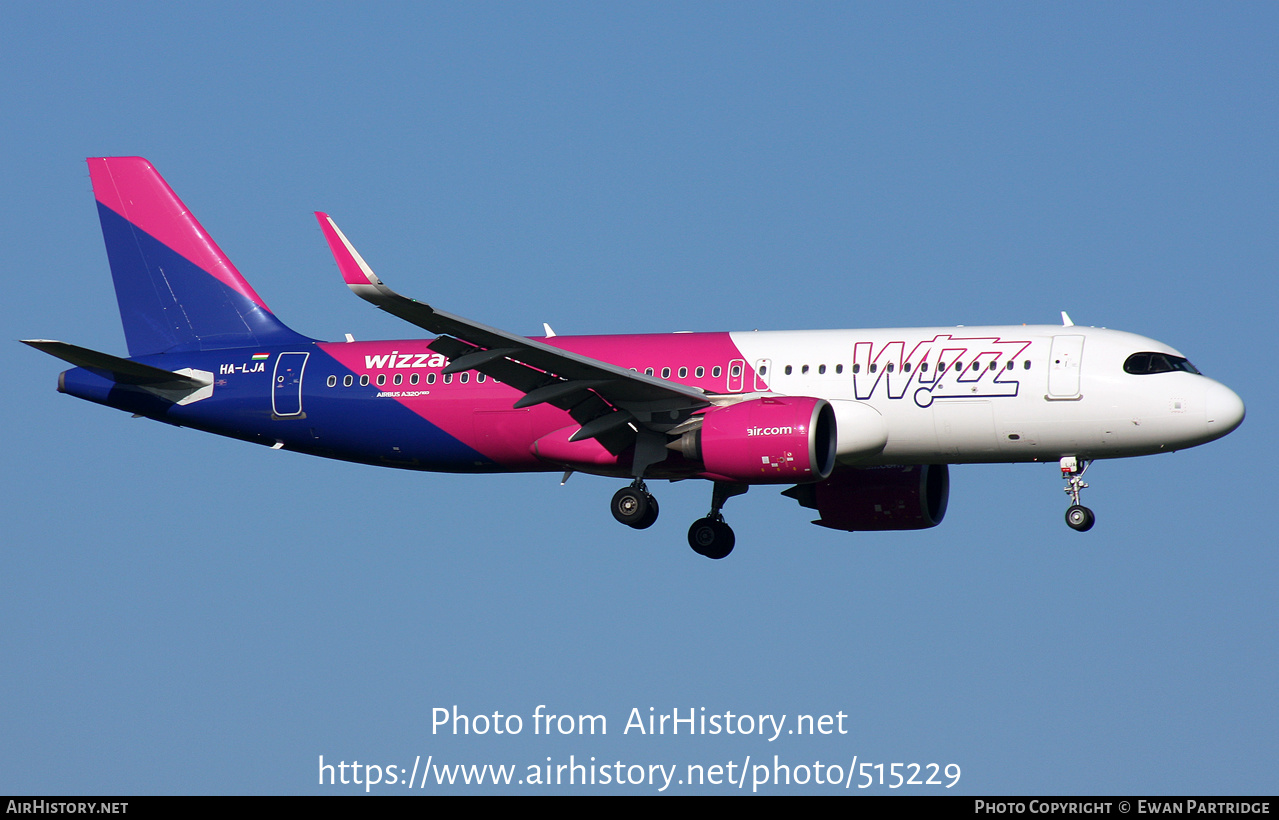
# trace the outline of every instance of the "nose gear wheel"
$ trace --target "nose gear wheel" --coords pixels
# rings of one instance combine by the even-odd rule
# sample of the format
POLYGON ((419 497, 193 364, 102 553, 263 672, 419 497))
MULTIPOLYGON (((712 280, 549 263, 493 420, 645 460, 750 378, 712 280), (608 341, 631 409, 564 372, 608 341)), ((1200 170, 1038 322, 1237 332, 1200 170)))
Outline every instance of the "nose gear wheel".
POLYGON ((1095 522, 1095 516, 1092 510, 1080 504, 1081 491, 1089 486, 1081 478, 1091 464, 1091 460, 1083 459, 1081 465, 1074 456, 1060 459, 1060 467, 1063 478, 1067 480, 1065 491, 1071 498, 1072 503, 1065 515, 1067 525, 1078 532, 1085 532, 1092 528, 1095 522))

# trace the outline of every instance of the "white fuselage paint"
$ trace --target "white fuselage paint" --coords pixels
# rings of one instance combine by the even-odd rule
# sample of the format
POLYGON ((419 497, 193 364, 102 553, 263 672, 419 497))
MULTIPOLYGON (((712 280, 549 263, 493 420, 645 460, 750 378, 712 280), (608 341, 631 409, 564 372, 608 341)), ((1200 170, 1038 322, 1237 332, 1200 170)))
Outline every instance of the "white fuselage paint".
POLYGON ((860 402, 873 408, 885 419, 889 437, 881 453, 840 458, 843 463, 856 464, 1054 461, 1062 457, 1107 458, 1166 452, 1211 441, 1232 431, 1243 419, 1243 403, 1231 390, 1207 377, 1183 371, 1136 375, 1124 372, 1123 363, 1133 353, 1145 351, 1182 355, 1164 343, 1126 332, 1074 326, 995 326, 973 327, 733 333, 731 337, 748 362, 766 363, 768 372, 760 378, 771 393, 860 402))

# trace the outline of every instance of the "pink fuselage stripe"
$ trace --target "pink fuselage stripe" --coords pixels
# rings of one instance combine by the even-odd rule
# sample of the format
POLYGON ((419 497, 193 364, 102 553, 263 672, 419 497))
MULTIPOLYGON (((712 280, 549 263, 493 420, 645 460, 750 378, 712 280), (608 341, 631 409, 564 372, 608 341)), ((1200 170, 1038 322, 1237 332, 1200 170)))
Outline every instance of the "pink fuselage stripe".
POLYGON ((244 296, 260 307, 270 312, 266 305, 164 180, 147 160, 138 157, 88 158, 93 188, 97 201, 184 257, 232 290, 244 296))
MULTIPOLYGON (((494 461, 512 467, 538 463, 529 448, 534 440, 575 423, 568 413, 545 403, 528 409, 518 423, 528 425, 527 436, 514 436, 502 441, 479 434, 476 414, 509 411, 521 392, 489 379, 480 384, 472 372, 466 384, 462 384, 458 373, 447 386, 442 379, 443 359, 426 348, 431 339, 409 340, 320 344, 321 349, 357 376, 368 374, 374 387, 378 375, 386 375, 385 393, 413 393, 416 395, 388 397, 494 461), (419 384, 410 385, 409 375, 419 373, 419 384), (393 385, 396 372, 403 376, 401 385, 393 385), (435 384, 427 385, 426 376, 435 373, 435 384)), ((671 369, 670 380, 717 393, 729 392, 730 368, 735 361, 743 367, 736 392, 750 391, 756 377, 727 332, 717 333, 657 334, 601 336, 558 336, 540 340, 560 348, 642 372, 650 366, 659 378, 664 366, 671 369), (687 377, 678 378, 678 368, 687 367, 687 377), (705 368, 701 379, 695 375, 698 366, 705 368), (719 377, 711 376, 715 367, 721 368, 719 377)))
POLYGON ((651 367, 653 376, 661 378, 664 368, 670 368, 669 380, 717 393, 751 391, 755 382, 755 372, 733 342, 728 332, 578 336, 557 336, 539 340, 549 345, 631 369, 643 374, 651 367), (730 375, 733 361, 741 364, 742 372, 737 378, 730 375), (687 376, 679 377, 680 367, 687 367, 687 376), (695 374, 698 366, 705 368, 700 378, 695 374), (715 366, 722 368, 719 376, 712 375, 715 366))

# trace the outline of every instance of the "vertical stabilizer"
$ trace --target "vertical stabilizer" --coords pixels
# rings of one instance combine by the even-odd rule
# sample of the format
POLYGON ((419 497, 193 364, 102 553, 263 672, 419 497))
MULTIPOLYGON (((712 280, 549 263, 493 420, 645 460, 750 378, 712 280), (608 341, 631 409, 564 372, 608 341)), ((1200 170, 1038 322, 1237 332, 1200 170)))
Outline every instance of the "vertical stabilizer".
POLYGON ((292 344, 310 341, 280 322, 149 162, 139 157, 89 158, 90 173, 130 356, 164 352, 292 344))

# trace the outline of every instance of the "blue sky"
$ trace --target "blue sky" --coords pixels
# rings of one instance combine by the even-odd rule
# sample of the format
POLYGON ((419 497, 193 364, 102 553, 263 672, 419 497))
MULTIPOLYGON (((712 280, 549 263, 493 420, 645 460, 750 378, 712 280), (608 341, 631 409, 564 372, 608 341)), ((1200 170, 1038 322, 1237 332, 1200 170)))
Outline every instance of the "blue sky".
MULTIPOLYGON (((510 331, 571 333, 1053 323, 1064 308, 1078 324, 1121 328, 1164 340, 1245 398, 1249 418, 1228 438, 1184 453, 1093 465, 1086 497, 1099 522, 1086 536, 1064 526, 1065 498, 1054 465, 956 466, 946 522, 924 533, 846 534, 810 526, 810 513, 765 487, 727 504, 739 547, 726 562, 707 562, 686 548, 685 528, 710 505, 700 481, 656 486, 663 517, 650 531, 625 531, 606 512, 616 480, 555 474, 483 477, 416 474, 329 462, 137 420, 53 392, 59 363, 13 341, 0 350, 6 377, 0 615, 0 793, 336 793, 362 788, 317 786, 318 762, 489 764, 669 764, 902 762, 959 764, 957 787, 906 787, 907 793, 1275 793, 1279 742, 1276 574, 1271 491, 1278 394, 1266 367, 1276 316, 1279 11, 1266 4, 316 4, 16 4, 0 34, 4 149, 1 257, 11 285, 0 309, 11 339, 47 337, 125 353, 84 157, 138 153, 152 160, 277 314, 300 332, 327 338, 400 338, 413 329, 353 298, 342 284, 310 212, 328 210, 382 277, 402 292, 510 331), (622 734, 630 711, 846 715, 847 735, 778 738, 622 734), (521 714, 520 735, 432 735, 432 709, 456 707, 465 714, 521 714), (607 736, 533 736, 537 705, 554 714, 604 714, 607 736)), ((653 793, 647 786, 561 787, 561 791, 653 793)), ((763 792, 832 791, 812 784, 763 792)))

